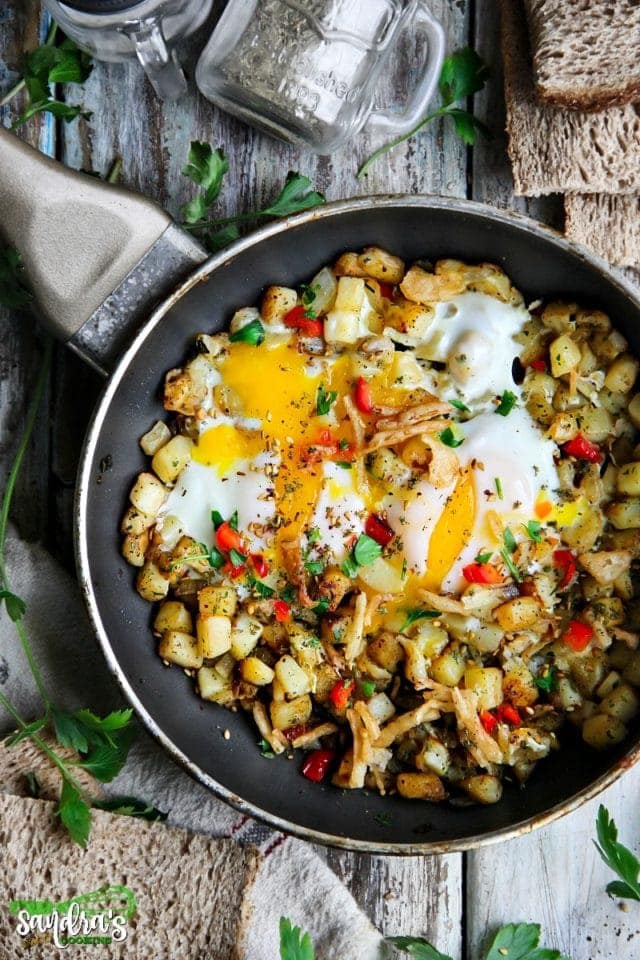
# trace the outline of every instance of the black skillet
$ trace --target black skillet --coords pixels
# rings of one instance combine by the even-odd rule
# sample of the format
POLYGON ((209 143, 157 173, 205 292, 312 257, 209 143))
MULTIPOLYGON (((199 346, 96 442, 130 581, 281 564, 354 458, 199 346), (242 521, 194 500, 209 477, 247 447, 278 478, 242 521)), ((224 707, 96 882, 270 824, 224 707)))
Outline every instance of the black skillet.
POLYGON ((638 726, 623 745, 606 755, 587 749, 570 729, 562 733, 563 749, 540 763, 526 789, 508 786, 500 803, 487 807, 457 808, 448 804, 432 805, 313 784, 299 775, 299 761, 261 758, 255 730, 245 717, 199 701, 184 673, 164 668, 150 632, 150 606, 135 594, 132 573, 120 557, 118 526, 133 479, 146 464, 136 441, 164 413, 157 394, 166 370, 181 363, 196 333, 223 329, 236 308, 256 302, 267 284, 299 285, 342 251, 377 243, 409 260, 447 256, 499 263, 528 298, 568 297, 605 310, 640 354, 640 299, 598 258, 531 220, 470 202, 434 197, 376 197, 340 202, 272 224, 205 262, 205 252, 150 201, 66 170, 0 130, 0 223, 9 241, 21 249, 47 325, 98 368, 111 374, 95 412, 82 455, 77 487, 76 534, 78 574, 90 615, 109 668, 148 730, 194 777, 236 808, 306 839, 368 852, 405 854, 462 850, 518 835, 571 811, 611 783, 640 756, 638 726))

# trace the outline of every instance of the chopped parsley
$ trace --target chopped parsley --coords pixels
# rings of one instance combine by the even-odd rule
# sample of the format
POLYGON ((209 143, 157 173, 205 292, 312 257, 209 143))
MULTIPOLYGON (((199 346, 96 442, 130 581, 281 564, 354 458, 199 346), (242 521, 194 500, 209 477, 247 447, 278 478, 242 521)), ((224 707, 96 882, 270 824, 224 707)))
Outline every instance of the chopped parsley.
POLYGON ((505 417, 510 413, 517 403, 517 396, 512 392, 508 390, 505 390, 501 397, 499 405, 496 408, 495 413, 505 417))
POLYGON ((243 554, 235 548, 231 548, 229 552, 229 557, 231 564, 235 567, 240 567, 244 565, 247 559, 247 556, 243 554))
POLYGON ((317 542, 320 538, 320 531, 318 527, 313 527, 307 534, 307 539, 309 543, 313 543, 317 542))
POLYGON ((464 441, 464 437, 459 437, 456 433, 454 427, 447 427, 437 435, 442 443, 451 448, 458 448, 464 441))
POLYGON ((475 558, 475 562, 481 565, 488 563, 493 555, 492 551, 487 551, 489 552, 479 553, 475 558))
POLYGON ((363 533, 358 539, 353 550, 353 555, 356 563, 360 566, 368 565, 372 563, 382 555, 382 547, 372 538, 363 533))
POLYGON ((495 485, 497 494, 500 500, 504 499, 502 484, 501 479, 497 476, 494 480, 495 485))
POLYGON ((352 579, 357 576, 358 568, 358 564, 350 553, 341 564, 340 568, 344 575, 352 579))
POLYGON ((253 582, 253 587, 260 597, 267 599, 273 597, 275 593, 274 589, 262 581, 255 578, 253 582))
POLYGON ((375 685, 374 681, 370 680, 363 680, 360 685, 362 693, 367 699, 372 697, 375 692, 375 685))
POLYGON ((332 405, 338 397, 337 391, 326 391, 323 384, 320 384, 317 389, 316 406, 317 415, 321 416, 329 413, 332 405))
POLYGON ((557 670, 555 666, 551 665, 543 669, 542 675, 534 676, 534 683, 539 689, 545 692, 554 692, 558 688, 557 670))
POLYGON ((500 555, 516 582, 522 582, 522 577, 519 571, 515 565, 511 556, 507 549, 503 548, 500 552, 500 555))
POLYGON ((336 465, 342 468, 343 469, 352 469, 352 463, 351 463, 347 461, 335 461, 336 465))
POLYGON ((529 520, 526 524, 522 524, 530 539, 537 543, 543 542, 540 532, 542 528, 541 522, 534 520, 529 520))
POLYGON ((270 745, 266 739, 262 738, 258 743, 260 750, 261 756, 266 759, 271 759, 275 758, 275 754, 272 749, 270 745))
POLYGON ((327 612, 330 604, 328 598, 321 598, 318 602, 314 607, 313 612, 320 616, 327 612))
POLYGON ((404 633, 408 627, 422 619, 434 619, 442 615, 440 611, 415 608, 417 609, 410 609, 406 611, 406 618, 399 632, 404 633))
POLYGON ((313 560, 305 562, 305 569, 312 575, 316 576, 321 575, 324 569, 324 565, 323 561, 319 560, 313 560))
POLYGON ((238 512, 239 511, 235 510, 230 519, 229 524, 233 530, 238 531, 238 512))
POLYGON ((211 520, 212 524, 216 530, 221 526, 224 521, 222 515, 216 510, 211 510, 211 520))
POLYGON ((251 345, 258 346, 265 340, 265 333, 264 328, 260 320, 256 318, 228 336, 231 343, 240 342, 247 343, 251 345))
POLYGON ((513 553, 517 550, 517 545, 514 537, 509 527, 507 527, 504 532, 503 537, 504 546, 509 553, 513 553))
POLYGON ((470 412, 470 408, 463 402, 457 399, 452 399, 447 401, 454 407, 462 412, 470 412))

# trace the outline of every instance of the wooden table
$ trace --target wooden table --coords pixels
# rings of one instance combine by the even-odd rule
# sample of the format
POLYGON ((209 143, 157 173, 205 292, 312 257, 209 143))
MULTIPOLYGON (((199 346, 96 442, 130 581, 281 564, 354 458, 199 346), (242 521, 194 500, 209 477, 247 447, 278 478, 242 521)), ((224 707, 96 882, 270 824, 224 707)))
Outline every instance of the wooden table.
MULTIPOLYGON (((330 157, 313 157, 261 135, 216 110, 194 91, 177 105, 158 102, 137 66, 97 65, 81 97, 94 119, 65 126, 40 117, 24 128, 24 136, 70 166, 105 173, 116 155, 123 159, 122 182, 155 198, 175 215, 191 191, 181 171, 191 139, 202 139, 223 147, 231 162, 219 206, 220 216, 249 209, 274 196, 289 168, 305 172, 330 200, 366 193, 419 192, 471 198, 522 211, 552 224, 560 221, 557 198, 529 202, 514 197, 505 148, 496 2, 489 0, 432 0, 432 9, 445 26, 450 51, 471 42, 493 70, 488 90, 477 98, 473 109, 492 129, 494 138, 467 150, 448 124, 433 124, 429 130, 375 165, 364 185, 354 178, 357 162, 371 152, 368 135, 330 157)), ((455 959, 476 960, 485 934, 500 923, 526 920, 542 923, 545 943, 559 948, 573 960, 630 960, 640 955, 640 906, 631 903, 627 913, 603 894, 609 875, 591 844, 596 803, 555 824, 515 841, 464 855, 399 859, 319 850, 383 933, 422 934, 455 959)), ((101 382, 76 357, 59 347, 45 404, 19 487, 12 516, 26 538, 41 538, 68 567, 72 567, 71 508, 79 446, 101 382)), ((3 314, 0 318, 0 478, 5 475, 15 451, 39 360, 37 337, 30 322, 3 314)), ((0 5, 0 90, 6 90, 19 69, 22 51, 33 48, 43 31, 37 0, 5 0, 0 5)), ((637 798, 640 770, 628 773, 604 798, 630 844, 640 836, 637 798)), ((415 58, 409 49, 404 62, 410 74, 415 75, 415 58)), ((394 94, 388 81, 385 97, 394 94)))

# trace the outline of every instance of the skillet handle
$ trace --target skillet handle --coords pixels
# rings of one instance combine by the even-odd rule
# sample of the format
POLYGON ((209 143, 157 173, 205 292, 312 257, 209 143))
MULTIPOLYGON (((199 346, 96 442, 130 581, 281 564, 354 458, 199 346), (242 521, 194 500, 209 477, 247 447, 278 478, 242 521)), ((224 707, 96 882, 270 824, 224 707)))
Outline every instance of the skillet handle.
POLYGON ((119 352, 158 300, 162 299, 195 265, 206 259, 207 253, 197 242, 175 225, 167 213, 150 200, 87 175, 69 169, 20 141, 15 135, 0 127, 0 229, 8 243, 20 250, 41 317, 51 332, 67 343, 104 374, 111 368, 119 352))

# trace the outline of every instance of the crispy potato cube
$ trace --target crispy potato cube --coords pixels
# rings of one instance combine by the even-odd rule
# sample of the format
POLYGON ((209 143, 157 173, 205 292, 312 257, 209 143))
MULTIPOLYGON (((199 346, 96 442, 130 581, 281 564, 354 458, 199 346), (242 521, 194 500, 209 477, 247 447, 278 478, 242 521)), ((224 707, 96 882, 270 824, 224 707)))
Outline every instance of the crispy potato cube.
POLYGON ((367 702, 367 708, 376 721, 380 724, 386 723, 396 712, 394 704, 384 692, 380 692, 373 695, 367 702))
POLYGON ((364 249, 358 257, 358 263, 366 275, 376 280, 392 284, 400 283, 404 275, 405 265, 401 258, 391 254, 382 248, 372 246, 364 249))
POLYGON ((237 595, 235 590, 232 586, 218 585, 219 586, 212 585, 202 588, 198 593, 198 601, 199 611, 201 615, 206 616, 210 615, 232 617, 235 615, 237 606, 237 595))
POLYGON ((140 596, 144 599, 150 602, 155 602, 161 600, 167 595, 169 588, 169 581, 153 562, 147 561, 141 569, 138 575, 136 583, 136 588, 140 596))
POLYGON ((627 407, 627 411, 628 415, 636 427, 640 427, 640 393, 636 393, 631 399, 627 407))
POLYGON ((431 306, 427 306, 403 299, 399 301, 389 302, 385 305, 384 314, 385 323, 394 329, 418 340, 424 339, 435 317, 435 312, 431 306))
POLYGON ((438 775, 432 772, 404 772, 397 775, 396 780, 396 786, 399 794, 408 799, 416 799, 439 802, 445 799, 447 795, 444 785, 438 775))
POLYGON ((401 574, 401 570, 394 566, 382 557, 378 557, 374 562, 358 569, 358 579, 376 592, 386 594, 399 594, 403 592, 405 585, 401 574))
POLYGON ((272 701, 270 708, 270 716, 272 724, 275 729, 285 730, 297 725, 306 723, 310 719, 312 711, 312 703, 311 698, 306 694, 288 702, 284 701, 272 701))
POLYGON ((622 683, 605 696, 600 704, 600 708, 602 712, 616 718, 626 724, 637 715, 640 705, 640 699, 636 691, 627 683, 622 683))
POLYGON ((162 446, 164 446, 171 438, 171 432, 168 426, 162 421, 157 421, 151 429, 145 434, 141 438, 139 442, 142 449, 147 456, 154 456, 162 446))
POLYGON ((620 467, 617 476, 617 488, 619 493, 631 496, 640 496, 640 462, 633 461, 620 467))
POLYGON ((122 555, 128 564, 137 567, 142 567, 145 562, 145 556, 149 543, 149 534, 147 530, 137 535, 129 534, 124 538, 122 546, 122 555))
POLYGON ((450 687, 457 686, 460 682, 465 671, 465 661, 459 649, 455 648, 444 652, 431 663, 429 670, 430 677, 436 681, 450 687))
POLYGON ((550 363, 552 376, 557 378, 566 374, 576 368, 581 358, 580 346, 566 334, 562 334, 550 343, 549 350, 550 363))
POLYGON ((137 536, 150 528, 155 522, 155 516, 144 513, 132 505, 126 509, 121 522, 120 530, 122 534, 137 536))
POLYGON ((143 471, 138 477, 130 493, 130 501, 136 509, 147 515, 155 518, 164 502, 167 491, 165 487, 157 477, 150 473, 143 471))
POLYGON ((585 720, 582 727, 582 736, 584 741, 593 748, 600 751, 612 748, 622 742, 627 734, 627 729, 622 721, 617 718, 604 713, 596 713, 585 720))
POLYGON ((464 675, 465 689, 474 691, 478 698, 478 707, 480 711, 494 709, 503 702, 503 675, 501 669, 492 667, 485 668, 477 666, 471 666, 466 668, 464 675))
POLYGON ((633 556, 628 550, 616 550, 606 551, 602 550, 578 555, 579 565, 584 569, 599 583, 604 585, 614 583, 629 567, 633 556))
POLYGON ((159 644, 158 652, 162 659, 186 669, 197 669, 202 666, 203 658, 197 638, 187 633, 176 630, 167 630, 163 634, 159 644))
POLYGON ((154 630, 162 633, 167 630, 175 630, 190 634, 193 632, 193 623, 191 614, 185 605, 178 601, 173 600, 163 601, 159 608, 153 623, 154 630))
POLYGON ((263 661, 257 657, 250 656, 241 661, 240 666, 240 672, 242 679, 257 686, 263 686, 271 683, 275 675, 273 670, 263 661))
POLYGON ((193 416, 200 407, 206 396, 207 392, 206 382, 202 378, 194 379, 188 369, 177 368, 167 372, 165 379, 163 402, 165 410, 180 413, 186 416, 193 416))
POLYGON ((579 408, 581 420, 581 431, 586 438, 595 443, 602 443, 606 441, 613 432, 614 425, 612 415, 603 407, 592 407, 587 405, 579 408))
POLYGON ((626 393, 632 388, 636 380, 640 366, 639 360, 629 354, 625 353, 615 359, 611 364, 606 374, 604 384, 606 388, 613 392, 626 393))
POLYGON ((338 281, 334 310, 338 312, 343 311, 359 315, 363 305, 365 297, 365 282, 362 278, 341 277, 338 281))
POLYGON ((249 655, 256 646, 263 632, 263 624, 256 618, 244 613, 240 613, 232 623, 230 652, 233 658, 237 660, 242 660, 249 655))
POLYGON ((447 301, 465 291, 466 281, 462 273, 449 271, 441 273, 429 273, 418 266, 412 266, 406 274, 400 284, 400 289, 407 300, 426 305, 438 301, 447 301))
POLYGON ((184 468, 191 460, 193 444, 191 439, 181 435, 174 437, 157 451, 152 460, 152 468, 164 483, 173 483, 184 468))
POLYGON ((534 598, 524 596, 508 601, 494 609, 494 616, 504 631, 518 631, 535 625, 541 614, 540 606, 534 598))
POLYGON ((402 487, 411 479, 411 469, 389 448, 383 447, 370 455, 367 464, 368 470, 374 478, 389 486, 402 487))
POLYGON ((498 802, 501 798, 503 789, 501 781, 496 777, 488 774, 480 774, 463 779, 460 783, 460 785, 472 799, 481 804, 490 805, 498 802))
POLYGON ((392 673, 394 673, 405 655, 398 635, 387 631, 378 634, 369 643, 367 647, 367 652, 370 658, 377 664, 392 673))
POLYGON ((197 677, 197 686, 200 697, 205 700, 225 705, 231 704, 235 698, 231 686, 227 680, 219 674, 215 668, 203 666, 198 670, 197 677))
POLYGON ((293 289, 281 286, 270 286, 266 290, 263 296, 260 311, 260 315, 266 324, 270 324, 281 322, 286 314, 298 304, 298 297, 297 292, 293 289))
POLYGON ((446 745, 436 738, 432 736, 428 736, 422 749, 416 754, 415 761, 416 767, 423 772, 431 771, 439 776, 445 776, 449 768, 451 761, 450 753, 446 745))
POLYGON ((518 707, 525 707, 533 705, 538 700, 538 690, 530 670, 523 662, 515 661, 510 664, 504 675, 502 690, 505 698, 518 707))
POLYGON ((325 340, 329 343, 344 344, 353 344, 359 339, 361 327, 360 322, 359 313, 351 311, 333 309, 327 315, 325 320, 324 331, 325 340))
POLYGON ((623 668, 623 678, 627 681, 631 683, 636 687, 640 687, 640 652, 634 652, 623 668))
POLYGON ((354 252, 345 252, 337 260, 333 268, 333 273, 338 277, 362 277, 366 276, 365 270, 360 263, 358 254, 354 252))
POLYGON ((303 669, 299 665, 290 655, 286 654, 278 660, 275 666, 275 673, 287 696, 297 698, 304 694, 311 692, 312 684, 309 674, 303 669))
POLYGON ((204 659, 213 659, 220 656, 230 650, 231 644, 231 622, 228 617, 215 615, 209 616, 199 615, 196 620, 196 626, 197 636, 201 646, 201 652, 204 659))

